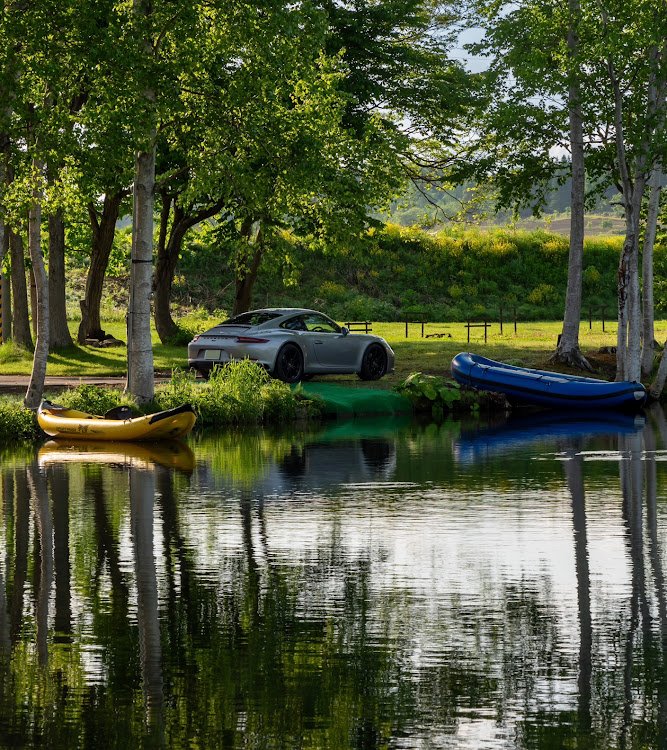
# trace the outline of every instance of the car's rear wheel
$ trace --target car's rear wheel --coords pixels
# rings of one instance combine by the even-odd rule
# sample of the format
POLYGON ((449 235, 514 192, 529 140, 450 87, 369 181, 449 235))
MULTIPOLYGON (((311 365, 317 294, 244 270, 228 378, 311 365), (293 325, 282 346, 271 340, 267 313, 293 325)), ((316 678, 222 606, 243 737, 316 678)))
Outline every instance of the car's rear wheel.
POLYGON ((276 376, 281 380, 287 383, 293 383, 298 382, 303 378, 304 370, 304 364, 302 352, 296 344, 287 344, 278 352, 274 371, 276 376))
POLYGON ((387 355, 381 345, 374 343, 365 350, 362 360, 361 368, 358 374, 359 378, 363 380, 375 380, 379 379, 386 373, 387 367, 387 355))

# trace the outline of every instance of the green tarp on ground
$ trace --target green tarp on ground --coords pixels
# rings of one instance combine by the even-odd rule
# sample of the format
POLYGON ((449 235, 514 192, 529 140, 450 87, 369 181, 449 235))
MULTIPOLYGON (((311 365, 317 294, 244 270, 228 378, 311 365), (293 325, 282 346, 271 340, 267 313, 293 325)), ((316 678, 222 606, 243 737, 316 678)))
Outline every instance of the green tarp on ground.
POLYGON ((413 409, 410 401, 396 392, 365 388, 355 388, 315 382, 316 383, 302 383, 295 386, 307 397, 317 397, 324 403, 323 414, 329 416, 357 416, 373 414, 391 414, 412 413, 413 409))

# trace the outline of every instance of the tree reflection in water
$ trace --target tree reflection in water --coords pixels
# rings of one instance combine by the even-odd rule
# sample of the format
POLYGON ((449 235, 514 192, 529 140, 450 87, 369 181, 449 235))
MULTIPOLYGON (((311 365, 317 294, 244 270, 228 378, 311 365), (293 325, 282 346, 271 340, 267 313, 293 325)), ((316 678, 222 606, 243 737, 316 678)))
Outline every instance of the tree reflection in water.
MULTIPOLYGON (((271 747, 349 748, 476 746, 462 739, 470 726, 496 727, 478 747, 555 748, 665 747, 667 742, 667 605, 661 544, 657 437, 652 428, 604 440, 618 448, 619 464, 585 462, 586 437, 546 444, 564 460, 532 464, 517 451, 518 481, 537 476, 545 494, 566 492, 572 506, 559 530, 572 538, 571 591, 579 637, 571 634, 543 570, 527 568, 519 578, 500 573, 471 592, 422 592, 386 562, 392 554, 380 535, 392 517, 409 530, 402 499, 425 488, 415 510, 456 521, 451 505, 468 514, 479 500, 467 487, 500 487, 511 472, 506 453, 496 461, 487 446, 483 473, 472 461, 454 475, 452 439, 446 431, 411 432, 403 447, 401 437, 349 439, 334 446, 284 442, 257 484, 247 479, 225 494, 211 489, 191 468, 180 472, 143 453, 95 463, 34 463, 3 469, 0 574, 0 747, 271 747), (629 571, 626 600, 613 613, 601 599, 588 549, 600 518, 599 486, 610 486, 616 464, 621 468, 616 490, 629 571), (363 516, 378 523, 362 528, 355 548, 349 544, 350 487, 365 483, 377 489, 363 516), (322 520, 315 537, 293 555, 290 535, 316 512, 322 520), (424 461, 415 466, 415 454, 434 461, 445 500, 439 500, 424 461), (287 494, 277 501, 272 493, 272 480, 287 494), (345 459, 337 474, 332 455, 345 459), (395 502, 382 495, 395 485, 395 502)), ((661 412, 653 417, 658 433, 667 427, 661 412)), ((478 526, 456 526, 463 536, 478 526)))
POLYGON ((583 472, 583 460, 580 452, 575 449, 569 452, 568 459, 564 464, 569 489, 572 499, 572 510, 579 625, 578 710, 577 734, 579 745, 588 742, 591 734, 591 698, 592 652, 593 635, 591 610, 589 562, 587 537, 585 495, 583 472))
POLYGON ((142 681, 146 707, 146 722, 154 744, 161 746, 165 743, 163 678, 161 641, 158 608, 158 586, 155 565, 154 537, 155 470, 131 467, 129 471, 130 518, 137 593, 137 614, 142 672, 142 681))

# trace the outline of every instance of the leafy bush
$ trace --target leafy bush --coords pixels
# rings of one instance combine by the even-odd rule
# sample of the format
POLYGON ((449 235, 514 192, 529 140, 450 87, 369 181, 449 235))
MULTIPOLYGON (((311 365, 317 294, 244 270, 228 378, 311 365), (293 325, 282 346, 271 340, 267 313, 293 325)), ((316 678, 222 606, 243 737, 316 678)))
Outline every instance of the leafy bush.
POLYGON ((181 346, 186 346, 193 339, 195 335, 201 334, 205 329, 200 321, 188 317, 188 319, 181 319, 176 322, 176 332, 169 340, 170 344, 181 346))
POLYGON ((32 410, 26 408, 21 402, 16 400, 4 398, 0 400, 0 442, 11 442, 34 440, 40 433, 35 414, 32 410))
POLYGON ((440 417, 445 410, 450 411, 455 403, 461 400, 460 386, 456 383, 445 382, 442 377, 423 374, 415 371, 404 380, 398 383, 394 388, 398 393, 407 397, 412 403, 416 410, 423 411, 430 410, 435 418, 440 417))
POLYGON ((595 266, 588 266, 583 272, 583 277, 582 279, 584 287, 587 291, 592 291, 596 289, 601 280, 601 275, 595 266))
POLYGON ((284 422, 294 419, 297 400, 287 384, 272 379, 261 366, 247 360, 233 362, 223 367, 214 368, 207 383, 198 382, 191 372, 173 371, 171 380, 157 387, 154 405, 159 410, 171 409, 184 403, 191 403, 197 413, 199 426, 216 426, 234 424, 254 424, 262 422, 284 422))
POLYGON ((528 302, 537 305, 544 305, 556 301, 558 298, 558 293, 551 284, 541 284, 531 291, 526 298, 528 302))
POLYGON ((172 371, 172 375, 170 380, 157 386, 154 398, 154 405, 158 411, 166 410, 174 408, 186 403, 190 403, 194 405, 196 399, 196 395, 200 387, 196 382, 194 373, 190 371, 184 371, 176 369, 172 371))
POLYGON ((342 301, 345 297, 348 291, 342 284, 327 280, 323 282, 319 290, 319 293, 328 300, 333 302, 342 301))
POLYGON ((81 384, 76 388, 65 392, 56 399, 59 404, 75 410, 97 415, 102 415, 110 409, 119 406, 129 406, 135 414, 139 414, 139 410, 131 398, 118 389, 108 388, 103 388, 90 384, 81 384))

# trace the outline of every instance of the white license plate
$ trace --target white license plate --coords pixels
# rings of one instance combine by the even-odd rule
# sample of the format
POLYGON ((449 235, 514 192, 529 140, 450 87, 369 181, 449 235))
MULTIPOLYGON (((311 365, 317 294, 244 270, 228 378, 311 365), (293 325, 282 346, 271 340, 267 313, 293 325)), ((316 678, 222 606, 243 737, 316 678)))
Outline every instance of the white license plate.
POLYGON ((220 359, 221 351, 219 350, 205 350, 204 355, 205 360, 216 360, 216 361, 220 359))

